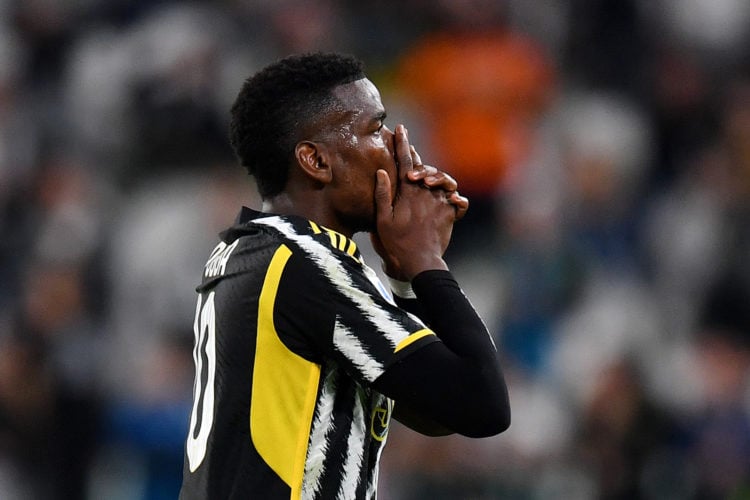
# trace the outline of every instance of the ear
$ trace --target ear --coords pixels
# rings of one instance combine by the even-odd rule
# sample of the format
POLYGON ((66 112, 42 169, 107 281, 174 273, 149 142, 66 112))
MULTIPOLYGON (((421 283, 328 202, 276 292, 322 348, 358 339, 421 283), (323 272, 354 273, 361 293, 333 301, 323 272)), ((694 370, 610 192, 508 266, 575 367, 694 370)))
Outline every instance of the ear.
POLYGON ((309 141, 302 141, 295 146, 295 157, 298 165, 305 174, 310 178, 320 183, 327 184, 331 182, 332 176, 332 172, 330 166, 327 161, 327 155, 324 145, 320 143, 309 141))

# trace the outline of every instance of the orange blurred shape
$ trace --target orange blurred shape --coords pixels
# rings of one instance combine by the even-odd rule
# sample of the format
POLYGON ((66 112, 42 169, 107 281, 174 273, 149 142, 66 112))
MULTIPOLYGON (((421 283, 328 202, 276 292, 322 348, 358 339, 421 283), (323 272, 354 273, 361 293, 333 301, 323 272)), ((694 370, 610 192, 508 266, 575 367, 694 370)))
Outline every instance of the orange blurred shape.
POLYGON ((459 181, 461 190, 470 194, 493 194, 502 183, 510 166, 523 160, 531 147, 535 122, 549 100, 554 82, 554 71, 551 63, 537 43, 524 35, 504 30, 490 32, 445 32, 427 36, 406 53, 400 63, 397 76, 398 83, 426 117, 428 148, 442 162, 440 167, 453 174, 459 181))

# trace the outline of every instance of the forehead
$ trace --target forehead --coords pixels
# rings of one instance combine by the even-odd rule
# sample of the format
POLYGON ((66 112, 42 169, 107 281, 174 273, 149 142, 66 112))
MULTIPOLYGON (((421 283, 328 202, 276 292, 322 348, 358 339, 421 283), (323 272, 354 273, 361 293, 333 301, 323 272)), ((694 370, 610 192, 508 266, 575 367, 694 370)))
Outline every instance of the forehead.
POLYGON ((384 109, 378 89, 369 79, 364 78, 359 80, 336 87, 333 91, 334 96, 340 101, 346 113, 356 116, 363 116, 367 118, 382 113, 384 109))

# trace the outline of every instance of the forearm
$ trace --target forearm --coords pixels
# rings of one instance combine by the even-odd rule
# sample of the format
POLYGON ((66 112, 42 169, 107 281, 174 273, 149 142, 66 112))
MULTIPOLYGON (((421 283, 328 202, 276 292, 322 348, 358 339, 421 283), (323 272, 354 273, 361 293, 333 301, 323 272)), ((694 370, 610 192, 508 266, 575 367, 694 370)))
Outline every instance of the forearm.
MULTIPOLYGON (((442 341, 425 347, 388 369, 378 382, 383 392, 395 398, 397 403, 406 406, 410 414, 431 420, 452 431, 471 436, 491 435, 502 431, 509 425, 510 413, 507 390, 495 348, 484 324, 448 271, 428 271, 418 275, 412 282, 416 298, 407 299, 413 304, 417 301, 423 318, 442 341)), ((421 427, 407 423, 416 430, 424 432, 421 427)))
POLYGON ((412 281, 412 287, 417 298, 420 318, 427 322, 431 328, 449 349, 461 357, 495 363, 496 359, 496 348, 485 325, 450 272, 439 270, 421 272, 412 281))

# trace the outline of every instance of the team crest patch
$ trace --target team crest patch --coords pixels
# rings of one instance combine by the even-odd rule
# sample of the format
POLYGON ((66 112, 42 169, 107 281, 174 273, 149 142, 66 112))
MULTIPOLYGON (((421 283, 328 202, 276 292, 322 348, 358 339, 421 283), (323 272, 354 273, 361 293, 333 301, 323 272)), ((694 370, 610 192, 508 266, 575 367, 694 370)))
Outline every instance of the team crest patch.
POLYGON ((393 404, 392 399, 384 398, 380 404, 374 408, 371 417, 371 423, 370 430, 372 437, 378 441, 383 441, 387 435, 392 411, 393 409, 393 404))

